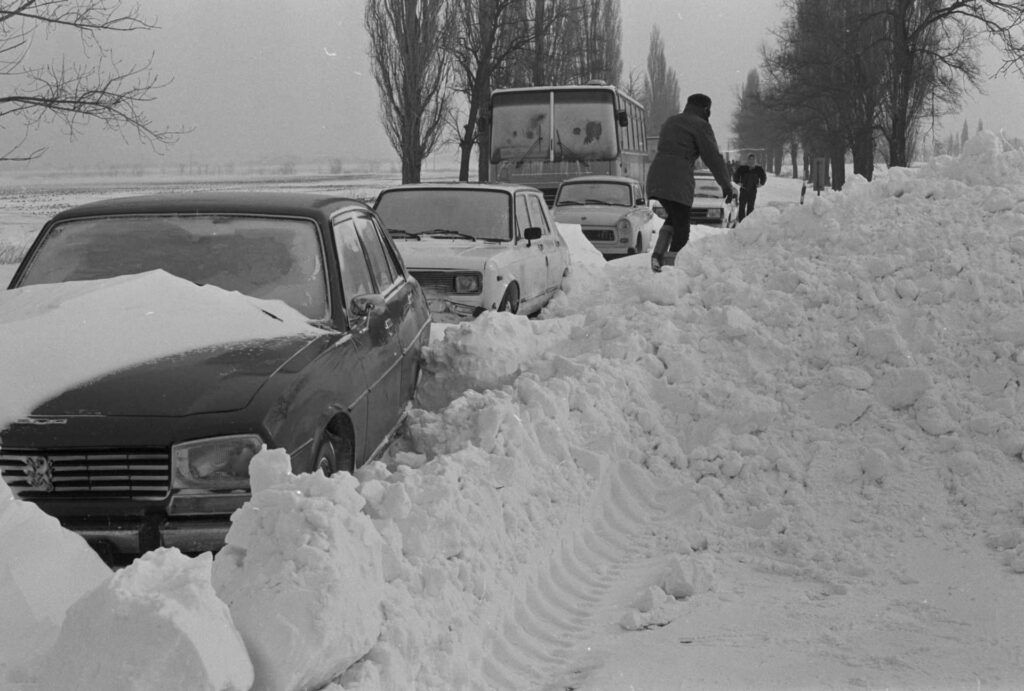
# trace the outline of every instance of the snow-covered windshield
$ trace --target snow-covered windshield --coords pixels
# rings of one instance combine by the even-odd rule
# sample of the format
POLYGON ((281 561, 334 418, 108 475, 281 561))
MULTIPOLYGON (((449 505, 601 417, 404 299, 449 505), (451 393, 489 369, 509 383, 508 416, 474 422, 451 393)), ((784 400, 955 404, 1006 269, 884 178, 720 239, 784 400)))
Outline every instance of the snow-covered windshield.
POLYGON ((510 195, 496 190, 434 188, 430 189, 394 189, 383 192, 377 201, 376 210, 389 232, 397 239, 407 238, 411 235, 429 235, 442 238, 447 234, 454 237, 467 236, 482 240, 512 240, 511 228, 510 195))
POLYGON ((618 156, 617 128, 613 93, 607 89, 555 91, 553 107, 551 101, 551 92, 541 90, 510 93, 495 93, 492 104, 491 147, 491 162, 539 160, 568 161, 611 160, 618 156))
POLYGON ((158 215, 154 214, 71 220, 52 227, 29 260, 19 286, 110 278, 160 269, 200 285, 211 285, 257 298, 281 300, 313 320, 327 317, 327 296, 323 257, 315 226, 312 222, 292 219, 219 215, 158 215))
POLYGON ((562 185, 555 203, 556 206, 593 204, 592 205, 632 206, 631 188, 628 184, 608 182, 585 182, 562 185))

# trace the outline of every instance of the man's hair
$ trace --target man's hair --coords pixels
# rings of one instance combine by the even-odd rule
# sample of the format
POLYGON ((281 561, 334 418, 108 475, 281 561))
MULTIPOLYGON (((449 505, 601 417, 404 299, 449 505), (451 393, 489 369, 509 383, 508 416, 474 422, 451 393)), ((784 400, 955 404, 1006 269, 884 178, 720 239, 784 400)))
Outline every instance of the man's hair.
POLYGON ((702 108, 710 108, 712 104, 711 97, 701 93, 696 93, 689 96, 687 99, 686 105, 690 106, 690 105, 702 108))

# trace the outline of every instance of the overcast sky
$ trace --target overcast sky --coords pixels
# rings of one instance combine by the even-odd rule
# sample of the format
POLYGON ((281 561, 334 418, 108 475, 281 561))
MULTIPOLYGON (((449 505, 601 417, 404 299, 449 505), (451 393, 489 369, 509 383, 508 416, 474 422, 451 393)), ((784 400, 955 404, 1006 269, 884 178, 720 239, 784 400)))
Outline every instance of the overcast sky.
MULTIPOLYGON (((105 38, 125 63, 144 61, 152 55, 154 71, 163 80, 172 80, 145 109, 156 123, 193 129, 165 155, 165 161, 241 162, 292 154, 300 158, 394 158, 379 121, 376 86, 370 72, 361 0, 144 0, 143 10, 160 28, 105 38)), ((760 65, 760 44, 772 41, 771 31, 784 17, 777 0, 622 0, 624 72, 644 70, 651 29, 657 23, 665 40, 667 62, 677 71, 683 96, 700 90, 714 100, 712 122, 723 148, 728 146, 730 116, 748 71, 760 65)), ((127 141, 93 127, 69 144, 54 125, 35 134, 33 142, 51 146, 42 163, 48 166, 67 161, 80 165, 95 161, 141 161, 155 158, 130 132, 127 141)), ((969 99, 962 116, 949 126, 958 132, 965 118, 973 131, 980 117, 989 129, 1006 128, 1021 137, 1020 113, 1024 111, 1024 79, 1016 75, 991 83, 989 98, 969 99)), ((57 52, 58 43, 43 44, 41 35, 34 50, 57 52)), ((0 145, 19 133, 15 127, 0 131, 0 145)))

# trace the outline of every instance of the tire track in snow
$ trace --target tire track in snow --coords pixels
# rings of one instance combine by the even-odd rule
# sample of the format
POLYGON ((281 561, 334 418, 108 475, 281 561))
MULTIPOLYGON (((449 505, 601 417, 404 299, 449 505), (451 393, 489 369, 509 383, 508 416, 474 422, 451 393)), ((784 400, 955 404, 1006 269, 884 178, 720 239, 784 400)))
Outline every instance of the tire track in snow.
POLYGON ((672 517, 672 502, 644 471, 628 461, 620 461, 610 467, 591 499, 588 513, 564 535, 560 545, 535 563, 500 625, 495 627, 481 667, 485 681, 495 689, 572 689, 572 679, 581 673, 574 661, 583 659, 606 618, 601 616, 611 607, 610 595, 623 580, 634 576, 637 565, 647 563, 651 547, 652 525, 672 517))

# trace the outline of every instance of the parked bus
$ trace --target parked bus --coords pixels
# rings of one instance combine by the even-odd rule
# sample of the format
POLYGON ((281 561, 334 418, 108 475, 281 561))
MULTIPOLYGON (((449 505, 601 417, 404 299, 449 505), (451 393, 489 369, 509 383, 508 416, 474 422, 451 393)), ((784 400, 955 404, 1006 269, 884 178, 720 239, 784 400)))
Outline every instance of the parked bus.
POLYGON ((576 86, 547 86, 497 89, 490 98, 489 149, 489 177, 491 181, 520 183, 539 188, 551 205, 558 185, 563 179, 588 174, 624 175, 645 183, 647 166, 647 139, 645 129, 645 109, 640 103, 614 86, 599 82, 576 86))

